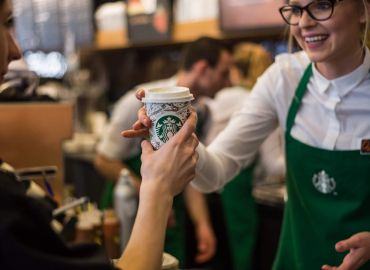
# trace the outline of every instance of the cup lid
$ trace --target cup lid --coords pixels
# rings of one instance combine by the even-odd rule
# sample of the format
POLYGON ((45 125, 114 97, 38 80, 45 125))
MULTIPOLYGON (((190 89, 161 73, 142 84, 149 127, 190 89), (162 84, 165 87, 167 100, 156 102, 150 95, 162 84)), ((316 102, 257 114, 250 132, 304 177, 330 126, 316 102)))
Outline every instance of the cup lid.
POLYGON ((153 103, 174 102, 181 102, 190 101, 194 99, 193 94, 191 94, 189 88, 185 87, 180 87, 177 86, 173 87, 162 87, 149 89, 145 90, 145 96, 142 100, 142 102, 147 103, 153 103))

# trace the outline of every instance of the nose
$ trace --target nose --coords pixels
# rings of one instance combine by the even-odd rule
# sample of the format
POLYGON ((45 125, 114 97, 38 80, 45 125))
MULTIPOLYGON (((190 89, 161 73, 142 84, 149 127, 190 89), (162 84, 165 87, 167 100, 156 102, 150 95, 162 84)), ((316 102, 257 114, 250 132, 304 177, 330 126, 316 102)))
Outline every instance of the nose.
POLYGON ((15 34, 10 32, 9 34, 8 43, 8 50, 9 48, 8 58, 9 62, 15 60, 20 59, 22 55, 21 52, 21 51, 15 39, 14 35, 15 34))
POLYGON ((311 17, 307 11, 308 10, 303 10, 301 16, 299 20, 299 27, 303 28, 308 27, 315 25, 316 21, 311 17))

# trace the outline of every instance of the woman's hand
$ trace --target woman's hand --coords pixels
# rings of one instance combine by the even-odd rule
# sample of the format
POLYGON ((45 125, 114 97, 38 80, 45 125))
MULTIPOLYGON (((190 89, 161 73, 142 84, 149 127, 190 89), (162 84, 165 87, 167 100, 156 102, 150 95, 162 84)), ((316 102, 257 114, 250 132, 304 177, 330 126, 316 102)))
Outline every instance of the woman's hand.
MULTIPOLYGON (((125 130, 121 132, 122 136, 127 138, 140 137, 147 137, 149 133, 149 128, 150 128, 152 124, 150 118, 147 116, 146 111, 144 107, 142 107, 138 112, 138 120, 132 125, 132 129, 130 130, 125 130)), ((144 96, 145 98, 145 93, 144 89, 140 89, 136 91, 136 98, 141 101, 144 96)))
POLYGON ((345 240, 338 242, 335 246, 337 252, 342 252, 349 251, 349 253, 345 256, 341 265, 337 267, 333 266, 326 265, 322 266, 322 270, 356 270, 364 264, 370 259, 370 232, 361 232, 356 234, 345 240))
POLYGON ((143 181, 141 186, 154 184, 164 195, 167 194, 171 196, 174 196, 183 191, 185 187, 195 176, 195 166, 198 159, 198 154, 195 150, 199 143, 198 139, 194 133, 196 125, 197 117, 195 112, 192 112, 182 128, 166 143, 158 150, 154 151, 149 141, 142 141, 142 154, 141 158, 142 162, 141 172, 143 181))
POLYGON ((204 263, 212 259, 215 254, 216 250, 216 238, 214 234, 210 224, 204 223, 200 224, 196 224, 195 230, 197 241, 197 253, 195 259, 196 263, 204 263))

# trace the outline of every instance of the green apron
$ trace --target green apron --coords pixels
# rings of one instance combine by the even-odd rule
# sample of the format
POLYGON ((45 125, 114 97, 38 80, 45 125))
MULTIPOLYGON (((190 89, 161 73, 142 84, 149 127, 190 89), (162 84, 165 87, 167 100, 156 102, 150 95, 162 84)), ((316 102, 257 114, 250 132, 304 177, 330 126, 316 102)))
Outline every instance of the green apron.
MULTIPOLYGON (((291 136, 291 130, 312 73, 312 63, 307 68, 297 89, 288 114, 286 134, 287 181, 288 199, 285 209, 283 225, 277 256, 273 270, 297 270, 304 269, 311 270, 320 269, 323 264, 339 266, 347 252, 338 254, 335 250, 335 243, 349 237, 358 232, 370 230, 370 155, 360 155, 360 150, 348 151, 327 150, 312 147, 298 141, 291 136)), ((370 269, 370 264, 368 263, 360 269, 370 269)))
MULTIPOLYGON (((175 213, 176 224, 172 227, 167 228, 166 233, 165 244, 164 251, 174 256, 178 259, 180 263, 180 267, 184 267, 186 255, 185 232, 185 222, 186 212, 185 205, 183 200, 183 196, 179 195, 175 197, 173 204, 173 208, 175 213)), ((106 181, 105 188, 103 192, 102 198, 100 202, 100 208, 103 209, 108 208, 113 206, 113 199, 114 183, 111 181, 106 181)), ((125 161, 125 162, 137 175, 141 176, 140 172, 141 164, 141 154, 132 158, 125 161)))
POLYGON ((234 270, 245 270, 252 269, 253 256, 257 233, 258 220, 257 215, 256 204, 252 196, 252 188, 253 170, 254 166, 251 166, 244 170, 230 182, 225 187, 221 195, 224 211, 227 232, 234 270))

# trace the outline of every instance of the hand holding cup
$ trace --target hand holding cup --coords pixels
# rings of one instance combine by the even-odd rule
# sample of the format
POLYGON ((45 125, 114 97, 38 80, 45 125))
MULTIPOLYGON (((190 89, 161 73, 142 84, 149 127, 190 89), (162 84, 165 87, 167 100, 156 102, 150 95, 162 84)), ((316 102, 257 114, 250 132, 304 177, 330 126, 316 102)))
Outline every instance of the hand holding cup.
POLYGON ((125 137, 137 137, 150 135, 150 140, 154 148, 158 149, 173 136, 178 132, 187 118, 189 117, 191 108, 191 102, 194 98, 187 87, 166 87, 150 89, 146 91, 142 90, 137 91, 136 96, 139 99, 146 105, 138 111, 138 121, 135 122, 132 130, 127 130, 120 133, 125 137))

